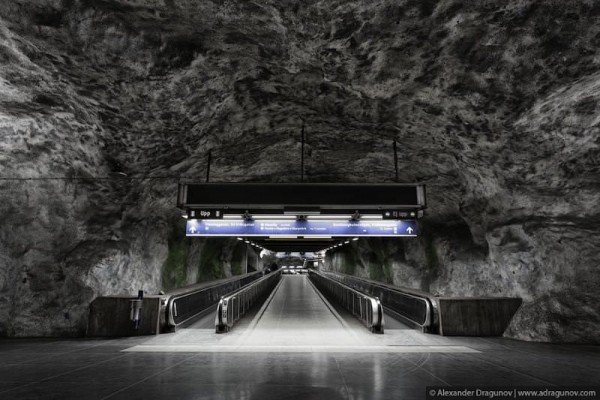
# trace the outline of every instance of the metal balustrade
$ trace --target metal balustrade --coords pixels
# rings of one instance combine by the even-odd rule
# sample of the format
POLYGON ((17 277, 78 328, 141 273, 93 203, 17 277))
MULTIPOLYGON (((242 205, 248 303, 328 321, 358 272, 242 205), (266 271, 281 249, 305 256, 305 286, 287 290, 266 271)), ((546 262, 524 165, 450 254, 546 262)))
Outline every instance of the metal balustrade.
POLYGON ((374 333, 384 334, 384 321, 383 306, 377 297, 370 296, 355 289, 339 281, 335 280, 313 270, 309 270, 309 278, 316 288, 326 296, 331 298, 349 311, 362 322, 374 333))
POLYGON ((172 330, 191 320, 216 304, 222 296, 229 294, 262 277, 264 272, 260 271, 219 281, 212 284, 205 284, 193 285, 175 290, 165 295, 162 321, 163 331, 171 329, 172 330))
POLYGON ((261 302, 272 292, 281 278, 281 269, 269 274, 231 294, 221 297, 217 307, 217 311, 215 321, 215 327, 216 333, 225 333, 229 331, 239 319, 243 317, 252 307, 261 302))
POLYGON ((391 286, 361 278, 336 272, 325 271, 321 271, 322 274, 332 279, 340 282, 360 291, 376 297, 385 305, 387 312, 392 312, 394 316, 409 324, 420 328, 424 331, 431 332, 437 332, 438 328, 438 319, 437 304, 434 297, 426 293, 422 293, 416 290, 391 286))

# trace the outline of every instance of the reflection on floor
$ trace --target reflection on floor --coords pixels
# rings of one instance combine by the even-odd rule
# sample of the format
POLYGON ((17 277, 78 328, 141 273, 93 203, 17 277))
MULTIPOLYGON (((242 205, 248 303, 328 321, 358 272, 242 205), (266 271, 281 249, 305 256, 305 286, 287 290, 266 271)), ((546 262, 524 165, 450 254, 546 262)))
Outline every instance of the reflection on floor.
POLYGON ((600 374, 600 348, 592 346, 572 346, 523 343, 504 339, 451 338, 452 345, 475 349, 475 353, 435 353, 423 348, 414 353, 303 352, 175 353, 159 352, 148 353, 123 351, 147 342, 148 338, 129 338, 114 340, 0 340, 0 398, 4 400, 15 399, 236 399, 365 399, 425 399, 425 387, 431 385, 534 385, 542 387, 596 385, 600 374))

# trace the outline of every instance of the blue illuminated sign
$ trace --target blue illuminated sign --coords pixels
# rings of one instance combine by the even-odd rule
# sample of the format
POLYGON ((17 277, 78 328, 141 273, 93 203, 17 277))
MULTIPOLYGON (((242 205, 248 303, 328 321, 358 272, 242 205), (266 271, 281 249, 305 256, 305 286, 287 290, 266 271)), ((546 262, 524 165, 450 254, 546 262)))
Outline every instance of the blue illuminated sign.
POLYGON ((360 220, 356 221, 344 220, 308 220, 304 221, 290 220, 242 220, 194 220, 187 220, 186 236, 242 236, 246 237, 259 236, 301 236, 305 237, 318 236, 359 237, 363 236, 384 237, 416 237, 418 233, 417 220, 360 220))

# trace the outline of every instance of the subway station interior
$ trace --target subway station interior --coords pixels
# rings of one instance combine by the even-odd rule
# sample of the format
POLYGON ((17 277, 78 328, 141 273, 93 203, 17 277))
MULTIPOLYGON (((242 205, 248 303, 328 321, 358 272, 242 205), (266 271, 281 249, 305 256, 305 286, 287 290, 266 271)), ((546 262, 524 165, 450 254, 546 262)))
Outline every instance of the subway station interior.
POLYGON ((157 399, 330 399, 600 399, 600 1, 510 0, 472 2, 459 0, 5 0, 0 2, 0 399, 152 400, 157 399))

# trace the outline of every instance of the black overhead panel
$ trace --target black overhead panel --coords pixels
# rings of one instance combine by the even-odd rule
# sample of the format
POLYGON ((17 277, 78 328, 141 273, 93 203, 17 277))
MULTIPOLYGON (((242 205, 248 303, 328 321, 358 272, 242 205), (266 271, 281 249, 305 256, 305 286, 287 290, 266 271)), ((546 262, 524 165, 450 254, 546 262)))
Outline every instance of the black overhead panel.
POLYGON ((190 208, 259 209, 301 211, 340 209, 348 210, 355 209, 359 210, 374 209, 405 209, 418 210, 426 208, 424 185, 390 184, 274 184, 236 183, 200 183, 198 184, 179 184, 178 204, 179 208, 190 208))

